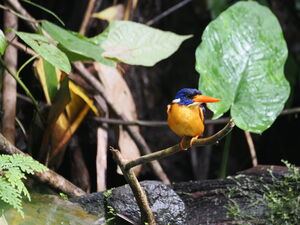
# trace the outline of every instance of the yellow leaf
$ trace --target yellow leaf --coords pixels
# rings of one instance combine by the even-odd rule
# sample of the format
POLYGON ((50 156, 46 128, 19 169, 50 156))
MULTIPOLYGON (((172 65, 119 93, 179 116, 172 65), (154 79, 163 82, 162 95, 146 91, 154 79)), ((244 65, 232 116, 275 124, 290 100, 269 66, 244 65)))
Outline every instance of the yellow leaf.
POLYGON ((40 81, 46 100, 46 102, 50 105, 56 93, 59 88, 59 82, 57 81, 61 80, 62 74, 64 72, 62 72, 56 68, 55 68, 50 64, 41 58, 37 59, 34 64, 35 74, 38 78, 40 81), (56 78, 52 77, 56 75, 56 78), (46 67, 48 69, 45 69, 45 65, 46 67))
POLYGON ((42 58, 40 58, 34 62, 35 73, 36 75, 39 79, 45 96, 46 100, 46 101, 49 105, 51 102, 47 87, 46 82, 45 74, 44 69, 43 61, 42 58))
MULTIPOLYGON (((71 81, 70 80, 69 87, 71 91, 72 92, 81 98, 92 110, 95 114, 97 116, 99 116, 99 112, 98 110, 91 99, 87 96, 85 92, 82 88, 75 84, 71 81)), ((70 104, 72 103, 72 99, 71 102, 70 104)), ((70 97, 72 98, 72 96, 70 97)))
POLYGON ((72 124, 67 127, 67 129, 65 129, 63 135, 60 136, 59 140, 55 146, 54 144, 54 147, 51 153, 51 158, 54 158, 67 143, 71 137, 75 132, 82 121, 84 119, 90 108, 88 105, 85 105, 85 106, 80 112, 77 117, 72 123, 72 124))
POLYGON ((123 18, 124 14, 124 8, 123 4, 119 4, 112 6, 105 9, 97 13, 94 13, 92 16, 95 18, 109 21, 116 20, 121 20, 123 18))

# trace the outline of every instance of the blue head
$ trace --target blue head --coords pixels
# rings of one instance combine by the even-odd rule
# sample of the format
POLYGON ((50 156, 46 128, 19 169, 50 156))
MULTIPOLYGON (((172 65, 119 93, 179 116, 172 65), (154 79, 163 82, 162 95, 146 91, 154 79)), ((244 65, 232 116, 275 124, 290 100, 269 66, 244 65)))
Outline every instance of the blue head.
POLYGON ((202 95, 202 94, 199 90, 190 88, 184 88, 177 92, 177 93, 174 98, 173 103, 176 103, 182 105, 189 105, 194 103, 193 98, 197 95, 202 95))

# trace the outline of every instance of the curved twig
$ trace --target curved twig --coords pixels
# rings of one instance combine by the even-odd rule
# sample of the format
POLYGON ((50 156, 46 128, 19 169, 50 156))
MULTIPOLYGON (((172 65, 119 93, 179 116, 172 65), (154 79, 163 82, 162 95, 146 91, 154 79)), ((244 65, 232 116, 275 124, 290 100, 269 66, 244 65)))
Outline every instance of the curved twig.
MULTIPOLYGON (((142 156, 136 159, 129 162, 125 165, 125 169, 128 170, 131 168, 141 164, 147 163, 154 160, 158 160, 176 153, 180 151, 181 149, 178 144, 173 146, 153 153, 142 156)), ((215 134, 209 137, 205 138, 201 138, 194 141, 192 146, 196 146, 210 145, 216 143, 230 132, 235 125, 232 119, 231 119, 224 128, 215 134)), ((189 140, 187 140, 183 143, 183 147, 187 147, 185 148, 192 147, 190 146, 189 145, 189 140)))
POLYGON ((168 9, 168 10, 165 11, 161 14, 152 19, 145 24, 150 26, 157 22, 164 17, 167 16, 176 10, 182 7, 192 1, 193 0, 184 0, 182 1, 168 9))

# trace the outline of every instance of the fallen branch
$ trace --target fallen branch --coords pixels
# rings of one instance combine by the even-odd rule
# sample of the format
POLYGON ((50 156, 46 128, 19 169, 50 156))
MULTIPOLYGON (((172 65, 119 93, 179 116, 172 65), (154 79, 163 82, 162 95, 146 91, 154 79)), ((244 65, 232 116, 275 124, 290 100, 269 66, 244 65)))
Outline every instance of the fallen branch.
MULTIPOLYGON (((33 176, 38 180, 43 183, 47 183, 48 184, 52 187, 66 194, 71 197, 79 196, 84 195, 87 193, 73 184, 60 175, 50 169, 45 172, 35 173, 33 176)), ((13 145, 9 143, 9 142, 0 132, 0 153, 8 154, 12 155, 13 154, 20 154, 24 155, 28 157, 32 157, 20 150, 13 145)))

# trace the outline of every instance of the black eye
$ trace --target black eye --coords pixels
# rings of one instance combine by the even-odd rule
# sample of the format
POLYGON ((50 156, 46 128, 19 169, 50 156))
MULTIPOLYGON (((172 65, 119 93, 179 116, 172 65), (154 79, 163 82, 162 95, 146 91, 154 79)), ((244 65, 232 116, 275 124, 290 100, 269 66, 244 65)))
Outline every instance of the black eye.
POLYGON ((188 94, 187 96, 189 99, 193 99, 194 96, 192 94, 188 94))

